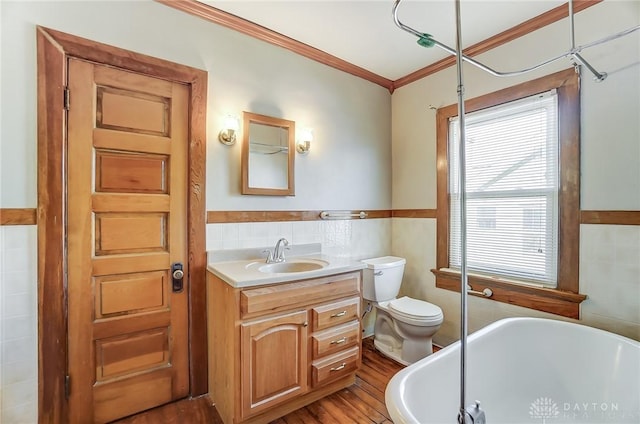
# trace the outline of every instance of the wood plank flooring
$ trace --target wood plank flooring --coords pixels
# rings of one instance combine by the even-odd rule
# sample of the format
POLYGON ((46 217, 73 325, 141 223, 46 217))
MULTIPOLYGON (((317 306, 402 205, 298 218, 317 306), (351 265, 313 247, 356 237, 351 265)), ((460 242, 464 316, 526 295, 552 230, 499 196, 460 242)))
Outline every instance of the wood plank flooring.
MULTIPOLYGON (((274 421, 270 424, 346 424, 350 423, 365 424, 392 424, 384 402, 384 391, 388 382, 393 375, 404 367, 380 354, 373 348, 373 341, 371 337, 363 341, 362 365, 357 374, 355 384, 274 421)), ((119 424, 223 424, 215 408, 209 404, 207 396, 196 399, 178 401, 116 422, 119 424)))

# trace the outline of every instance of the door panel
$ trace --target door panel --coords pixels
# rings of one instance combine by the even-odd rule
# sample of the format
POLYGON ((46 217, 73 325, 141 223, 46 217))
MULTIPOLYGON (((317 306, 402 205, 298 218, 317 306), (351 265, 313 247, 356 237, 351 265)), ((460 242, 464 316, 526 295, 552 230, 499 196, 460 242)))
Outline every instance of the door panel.
POLYGON ((96 128, 114 129, 129 132, 134 132, 164 136, 168 136, 170 131, 169 104, 170 98, 146 95, 132 90, 120 90, 109 87, 99 86, 97 90, 96 128))
POLYGON ((97 319, 113 314, 162 308, 168 307, 168 271, 153 271, 144 273, 136 273, 106 277, 98 277, 94 280, 96 289, 95 297, 96 301, 95 310, 97 319))
POLYGON ((68 225, 69 371, 71 380, 70 411, 71 422, 108 422, 186 396, 188 392, 188 364, 187 291, 172 293, 170 272, 172 263, 181 262, 188 277, 186 216, 187 200, 187 150, 188 90, 186 86, 74 59, 69 62, 69 85, 71 100, 68 125, 67 194, 68 225))
POLYGON ((95 214, 95 252, 96 256, 132 253, 143 253, 159 251, 168 251, 167 234, 168 220, 167 213, 151 213, 142 212, 125 214, 117 213, 103 213, 95 214))
POLYGON ((167 156, 137 155, 125 154, 118 152, 98 151, 96 155, 96 192, 109 192, 134 193, 138 192, 151 193, 166 193, 168 185, 167 166, 167 156))
POLYGON ((130 373, 168 365, 168 348, 167 344, 168 336, 165 329, 156 329, 134 334, 130 334, 125 337, 117 337, 109 339, 101 339, 96 344, 98 362, 96 366, 97 378, 100 381, 130 373))

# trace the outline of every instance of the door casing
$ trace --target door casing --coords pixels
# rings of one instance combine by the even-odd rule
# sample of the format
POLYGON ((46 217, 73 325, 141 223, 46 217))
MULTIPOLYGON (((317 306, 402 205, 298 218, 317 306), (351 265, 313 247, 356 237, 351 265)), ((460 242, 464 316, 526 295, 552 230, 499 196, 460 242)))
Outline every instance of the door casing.
POLYGON ((68 60, 72 57, 172 81, 187 84, 189 88, 188 198, 187 215, 189 277, 189 354, 190 396, 197 396, 207 392, 206 267, 205 234, 205 181, 207 72, 202 70, 125 50, 42 27, 36 27, 37 35, 38 191, 38 402, 40 423, 67 423, 69 418, 66 390, 73 387, 67 384, 67 312, 65 232, 66 164, 66 123, 65 94, 68 60))

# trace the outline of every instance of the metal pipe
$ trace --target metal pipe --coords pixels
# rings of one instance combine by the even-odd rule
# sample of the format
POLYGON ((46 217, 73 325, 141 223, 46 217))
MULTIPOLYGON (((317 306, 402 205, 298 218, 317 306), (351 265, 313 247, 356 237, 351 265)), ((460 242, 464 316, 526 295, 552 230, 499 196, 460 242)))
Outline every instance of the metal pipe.
POLYGON ((573 1, 574 0, 569 0, 568 3, 568 15, 569 19, 570 35, 570 45, 572 52, 575 48, 575 43, 574 22, 573 1))
POLYGON ((600 82, 607 78, 607 73, 605 72, 600 73, 591 66, 578 52, 572 54, 573 59, 583 65, 594 75, 594 79, 598 82, 600 82))
POLYGON ((589 43, 578 46, 575 50, 575 52, 579 52, 585 49, 601 44, 617 39, 630 34, 636 31, 640 30, 640 25, 638 25, 614 34, 610 35, 589 43))
MULTIPOLYGON (((577 47, 572 46, 570 50, 532 66, 521 70, 504 72, 498 71, 464 54, 461 55, 462 59, 492 75, 499 77, 504 77, 521 75, 536 70, 556 61, 563 58, 571 58, 584 65, 594 76, 597 81, 603 81, 606 77, 606 73, 600 73, 583 58, 578 53, 587 48, 595 46, 629 34, 640 29, 639 25, 596 41, 577 47)), ((392 13, 395 24, 401 29, 421 39, 428 40, 429 44, 440 48, 453 55, 457 55, 456 50, 437 40, 428 34, 420 32, 406 25, 399 20, 398 15, 398 9, 402 0, 395 0, 392 13)), ((572 44, 574 39, 573 30, 573 15, 571 12, 570 18, 572 44)))
POLYGON ((467 335, 468 331, 467 314, 467 290, 468 286, 466 240, 467 236, 466 223, 467 216, 466 205, 466 138, 464 92, 462 45, 461 19, 460 0, 455 0, 456 26, 456 61, 457 81, 459 138, 458 139, 459 163, 458 186, 460 210, 461 268, 460 330, 461 336, 460 379, 460 396, 458 418, 458 424, 466 423, 466 395, 467 335))
POLYGON ((572 55, 573 60, 585 66, 588 70, 594 74, 595 79, 599 82, 603 81, 607 77, 607 73, 601 73, 596 70, 576 51, 575 40, 574 19, 573 4, 573 0, 568 0, 569 16, 570 38, 570 44, 572 55))

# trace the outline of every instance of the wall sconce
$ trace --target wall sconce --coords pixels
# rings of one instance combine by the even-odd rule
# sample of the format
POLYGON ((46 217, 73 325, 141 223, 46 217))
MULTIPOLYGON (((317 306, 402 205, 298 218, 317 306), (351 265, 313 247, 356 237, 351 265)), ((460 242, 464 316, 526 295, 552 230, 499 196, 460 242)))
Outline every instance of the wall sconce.
POLYGON ((305 155, 309 153, 311 143, 313 140, 313 135, 312 130, 307 128, 301 130, 296 145, 296 151, 302 155, 305 155))
POLYGON ((236 133, 239 127, 238 117, 229 115, 225 118, 223 128, 220 132, 218 138, 221 143, 229 146, 235 144, 236 140, 236 133))

